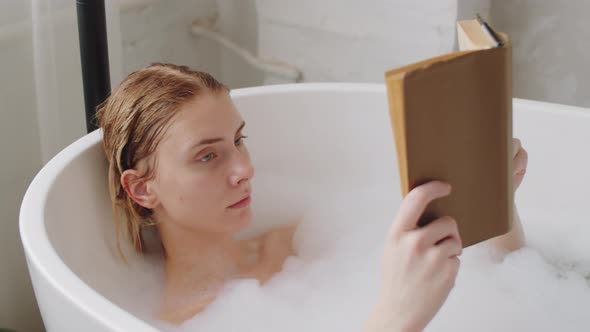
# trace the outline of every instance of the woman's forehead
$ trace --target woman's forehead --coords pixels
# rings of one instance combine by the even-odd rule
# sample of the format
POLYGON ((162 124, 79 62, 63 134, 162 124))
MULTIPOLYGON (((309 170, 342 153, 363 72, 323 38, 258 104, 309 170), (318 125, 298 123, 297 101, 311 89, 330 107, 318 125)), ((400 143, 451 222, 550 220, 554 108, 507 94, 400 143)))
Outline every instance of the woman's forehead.
POLYGON ((240 114, 235 108, 229 96, 202 96, 182 107, 173 119, 167 131, 167 138, 174 140, 199 140, 234 134, 237 128, 241 125, 243 121, 240 114))

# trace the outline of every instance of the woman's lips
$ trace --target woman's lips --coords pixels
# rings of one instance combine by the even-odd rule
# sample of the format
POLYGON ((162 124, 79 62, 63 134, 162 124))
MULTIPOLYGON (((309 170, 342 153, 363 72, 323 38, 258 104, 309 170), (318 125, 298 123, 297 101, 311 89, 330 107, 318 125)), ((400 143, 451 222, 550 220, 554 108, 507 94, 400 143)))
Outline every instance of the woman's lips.
POLYGON ((251 200, 251 198, 249 194, 248 196, 234 204, 229 206, 228 208, 235 209, 237 209, 245 207, 249 205, 251 200))

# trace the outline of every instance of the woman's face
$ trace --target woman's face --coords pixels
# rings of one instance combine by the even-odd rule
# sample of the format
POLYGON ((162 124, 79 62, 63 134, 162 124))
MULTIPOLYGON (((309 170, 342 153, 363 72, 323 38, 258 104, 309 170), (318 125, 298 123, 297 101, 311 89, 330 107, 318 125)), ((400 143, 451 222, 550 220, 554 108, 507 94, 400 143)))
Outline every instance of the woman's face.
POLYGON ((220 233, 236 232, 248 225, 251 219, 250 197, 251 189, 251 182, 254 172, 247 149, 243 140, 244 122, 234 105, 228 93, 207 93, 196 98, 182 107, 171 121, 156 151, 155 177, 148 186, 157 198, 158 204, 153 208, 156 218, 164 216, 162 222, 169 222, 187 230, 203 231, 220 233))

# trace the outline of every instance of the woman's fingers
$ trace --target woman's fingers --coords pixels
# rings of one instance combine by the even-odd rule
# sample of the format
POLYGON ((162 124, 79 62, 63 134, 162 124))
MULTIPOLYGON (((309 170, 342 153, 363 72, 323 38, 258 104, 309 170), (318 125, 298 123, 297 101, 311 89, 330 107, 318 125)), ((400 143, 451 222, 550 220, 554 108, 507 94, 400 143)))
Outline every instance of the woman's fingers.
POLYGON ((450 217, 444 217, 437 219, 420 230, 424 232, 425 234, 426 245, 429 246, 436 245, 440 243, 449 238, 452 238, 460 242, 460 238, 457 224, 455 220, 450 217))
POLYGON ((412 230, 418 228, 417 223, 420 217, 424 212, 429 203, 436 199, 449 195, 451 191, 451 185, 438 181, 432 181, 415 188, 409 192, 403 200, 397 215, 396 219, 392 225, 392 232, 400 232, 412 230))
POLYGON ((462 244, 459 233, 457 224, 455 220, 449 217, 442 217, 419 229, 406 233, 403 242, 406 242, 410 248, 418 254, 424 252, 441 245, 448 246, 448 243, 454 243, 459 250, 456 254, 457 255, 462 252, 462 244))
POLYGON ((520 139, 514 138, 512 140, 512 157, 513 159, 522 147, 522 143, 521 143, 520 139))
POLYGON ((526 171, 528 160, 528 154, 525 149, 521 149, 515 156, 513 160, 513 164, 514 174, 522 174, 526 171))
POLYGON ((451 237, 446 239, 440 243, 436 245, 432 249, 438 257, 443 259, 455 257, 461 255, 463 249, 460 241, 453 237, 451 237))

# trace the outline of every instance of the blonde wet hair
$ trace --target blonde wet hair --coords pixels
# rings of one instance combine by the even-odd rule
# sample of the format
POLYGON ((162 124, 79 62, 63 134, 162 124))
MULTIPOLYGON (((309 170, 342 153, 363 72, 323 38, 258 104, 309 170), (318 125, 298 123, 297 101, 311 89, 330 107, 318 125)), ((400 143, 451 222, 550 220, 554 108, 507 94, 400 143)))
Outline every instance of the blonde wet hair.
POLYGON ((140 160, 147 160, 146 169, 141 176, 147 180, 153 177, 157 161, 152 157, 164 133, 172 118, 183 105, 197 97, 206 93, 226 93, 230 90, 208 73, 192 70, 188 67, 161 63, 155 63, 145 68, 131 73, 127 77, 97 109, 98 126, 102 129, 104 151, 108 160, 108 182, 114 215, 119 253, 123 256, 120 239, 123 231, 137 252, 146 252, 142 234, 142 228, 156 224, 151 210, 136 203, 127 193, 121 183, 121 175, 125 170, 135 168, 140 160))

